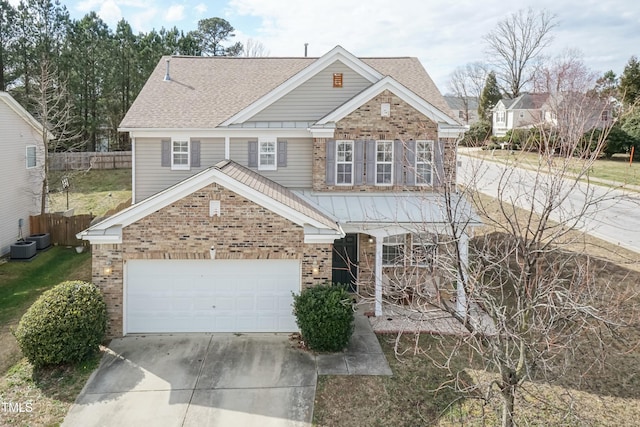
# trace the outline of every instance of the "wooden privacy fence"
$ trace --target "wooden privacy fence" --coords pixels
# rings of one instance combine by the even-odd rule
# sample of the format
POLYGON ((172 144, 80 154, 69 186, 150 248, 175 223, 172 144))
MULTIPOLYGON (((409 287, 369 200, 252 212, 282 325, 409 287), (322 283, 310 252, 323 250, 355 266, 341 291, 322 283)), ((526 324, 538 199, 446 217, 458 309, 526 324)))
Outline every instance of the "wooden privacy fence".
POLYGON ((76 234, 89 227, 91 222, 94 217, 88 214, 71 216, 65 216, 61 214, 55 214, 52 213, 35 216, 30 216, 30 234, 50 233, 51 243, 66 246, 88 246, 88 242, 76 238, 76 234))
POLYGON ((73 152, 49 153, 49 170, 75 170, 100 169, 127 169, 132 167, 132 151, 121 151, 119 152, 73 152))

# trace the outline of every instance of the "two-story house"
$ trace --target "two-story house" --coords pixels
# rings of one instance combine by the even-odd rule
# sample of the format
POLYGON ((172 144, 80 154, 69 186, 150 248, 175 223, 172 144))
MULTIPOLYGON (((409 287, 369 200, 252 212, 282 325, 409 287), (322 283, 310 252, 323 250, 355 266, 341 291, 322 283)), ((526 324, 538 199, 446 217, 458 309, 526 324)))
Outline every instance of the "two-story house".
MULTIPOLYGON (((120 125, 121 131, 130 133, 133 153, 133 205, 78 235, 93 245, 93 280, 105 293, 110 317, 109 335, 114 336, 139 332, 287 332, 297 330, 292 312, 292 293, 323 282, 343 283, 375 302, 375 314, 381 316, 387 275, 400 271, 431 275, 438 246, 448 233, 444 189, 455 182, 456 142, 464 128, 454 118, 434 83, 416 58, 358 58, 339 46, 318 58, 163 57, 120 125)), ((461 222, 475 222, 467 203, 452 195, 461 222)), ((466 234, 460 244, 466 254, 466 234)))
POLYGON ((499 137, 504 137, 509 130, 520 128, 529 128, 542 123, 548 119, 549 112, 544 108, 549 98, 549 94, 545 93, 539 93, 535 94, 529 93, 524 93, 513 99, 500 99, 492 110, 492 135, 499 137))
POLYGON ((479 121, 478 109, 479 103, 478 97, 468 96, 464 97, 451 95, 445 95, 444 98, 452 112, 454 117, 456 117, 458 121, 466 125, 470 125, 479 121))
POLYGON ((0 179, 3 184, 0 188, 0 257, 10 252, 10 246, 20 238, 25 238, 30 235, 29 224, 29 216, 39 214, 41 209, 42 184, 44 175, 44 150, 42 140, 43 126, 36 120, 8 93, 0 91, 0 145, 3 151, 0 161, 0 179))

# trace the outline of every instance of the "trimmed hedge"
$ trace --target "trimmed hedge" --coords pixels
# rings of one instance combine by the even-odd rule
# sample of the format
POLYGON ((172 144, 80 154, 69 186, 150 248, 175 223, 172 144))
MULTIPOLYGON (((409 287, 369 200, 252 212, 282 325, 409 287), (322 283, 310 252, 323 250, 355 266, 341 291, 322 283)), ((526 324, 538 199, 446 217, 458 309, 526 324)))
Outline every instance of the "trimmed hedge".
POLYGON ((100 290, 93 284, 81 281, 66 281, 45 292, 24 314, 14 334, 25 357, 36 367, 79 361, 98 349, 99 345, 105 337, 107 320, 106 306, 100 290))
POLYGON ((305 289, 298 295, 294 295, 294 313, 304 341, 310 349, 320 351, 337 352, 345 348, 348 343, 354 328, 354 317, 352 297, 342 286, 320 285, 305 289))

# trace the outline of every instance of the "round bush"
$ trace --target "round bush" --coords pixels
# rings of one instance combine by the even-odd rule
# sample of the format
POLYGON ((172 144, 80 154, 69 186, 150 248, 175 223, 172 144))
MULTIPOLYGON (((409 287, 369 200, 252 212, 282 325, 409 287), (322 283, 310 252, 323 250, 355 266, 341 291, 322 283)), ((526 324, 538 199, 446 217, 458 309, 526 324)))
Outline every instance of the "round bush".
POLYGON ((93 284, 80 281, 66 281, 45 292, 24 314, 14 334, 23 353, 32 364, 37 367, 48 365, 79 361, 96 350, 105 336, 107 319, 106 306, 100 290, 93 284))
POLYGON ((321 351, 341 351, 348 343, 354 328, 353 322, 354 318, 351 295, 342 287, 327 285, 320 285, 305 289, 298 295, 294 295, 294 313, 304 341, 310 349, 321 351))

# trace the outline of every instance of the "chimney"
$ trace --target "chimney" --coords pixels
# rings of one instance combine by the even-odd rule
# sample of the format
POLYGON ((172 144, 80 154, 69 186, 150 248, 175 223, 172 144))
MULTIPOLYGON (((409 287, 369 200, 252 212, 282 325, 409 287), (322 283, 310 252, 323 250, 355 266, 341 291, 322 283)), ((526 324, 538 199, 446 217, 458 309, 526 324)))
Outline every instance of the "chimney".
POLYGON ((169 81, 171 80, 170 73, 170 59, 166 59, 166 75, 165 73, 164 81, 169 81))
POLYGON ((310 43, 304 43, 304 57, 307 57, 308 45, 310 43))

